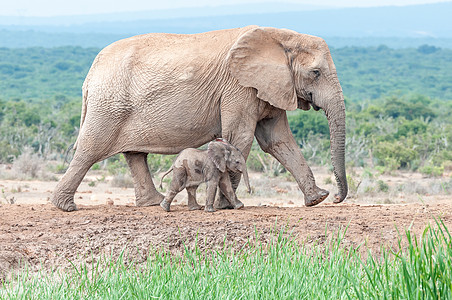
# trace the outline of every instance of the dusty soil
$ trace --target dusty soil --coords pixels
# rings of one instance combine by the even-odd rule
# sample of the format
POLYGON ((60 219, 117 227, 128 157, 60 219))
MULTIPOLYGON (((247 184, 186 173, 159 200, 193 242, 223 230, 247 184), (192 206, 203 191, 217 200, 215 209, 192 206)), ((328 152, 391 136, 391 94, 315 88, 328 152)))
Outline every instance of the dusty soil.
POLYGON ((427 223, 434 224, 433 217, 440 217, 448 227, 452 229, 452 203, 450 195, 384 194, 370 200, 369 195, 357 194, 339 205, 332 204, 330 199, 315 207, 304 207, 302 197, 295 183, 270 179, 256 181, 255 174, 250 177, 256 193, 250 196, 239 190, 239 196, 247 207, 241 210, 223 210, 211 214, 200 211, 188 212, 186 204, 186 195, 181 194, 169 213, 164 212, 160 207, 150 207, 140 208, 133 206, 134 198, 133 188, 110 187, 107 180, 98 180, 95 174, 83 181, 75 198, 80 210, 70 213, 62 212, 47 202, 56 182, 0 180, 2 195, 0 207, 0 280, 7 278, 6 274, 23 267, 26 262, 33 271, 42 268, 52 269, 69 266, 82 260, 89 263, 105 256, 118 256, 123 249, 127 249, 130 257, 139 262, 144 262, 148 254, 155 249, 163 249, 180 254, 186 246, 192 248, 196 245, 203 251, 222 248, 224 244, 239 249, 249 241, 259 240, 266 242, 283 228, 303 243, 323 242, 329 237, 325 235, 325 226, 329 235, 349 225, 344 241, 344 246, 357 246, 364 243, 377 254, 382 244, 392 248, 397 246, 398 233, 396 227, 402 232, 409 226, 414 233, 421 234, 427 223), (96 185, 89 184, 97 179, 96 185))

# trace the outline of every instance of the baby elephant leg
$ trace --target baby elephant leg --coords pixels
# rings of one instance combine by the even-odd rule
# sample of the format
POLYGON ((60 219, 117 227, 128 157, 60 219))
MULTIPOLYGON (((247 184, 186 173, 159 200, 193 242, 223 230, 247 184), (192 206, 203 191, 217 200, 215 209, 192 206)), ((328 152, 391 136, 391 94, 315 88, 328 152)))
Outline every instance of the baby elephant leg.
POLYGON ((170 190, 167 194, 163 200, 160 204, 160 205, 165 211, 169 212, 170 210, 170 206, 172 201, 177 194, 179 192, 177 192, 170 190))
POLYGON ((230 202, 234 209, 240 209, 244 207, 244 205, 237 197, 232 185, 228 172, 225 172, 221 177, 219 183, 219 187, 221 191, 225 196, 229 202, 230 202))
POLYGON ((195 187, 188 187, 186 188, 188 195, 188 207, 190 211, 197 210, 201 209, 203 207, 199 205, 196 200, 196 194, 197 186, 195 187))
POLYGON ((205 210, 207 212, 215 212, 215 210, 213 206, 216 193, 218 184, 218 181, 213 180, 207 182, 207 196, 205 210))
POLYGON ((176 195, 185 188, 186 180, 186 175, 185 170, 181 170, 175 169, 173 171, 173 178, 172 180, 167 194, 163 200, 160 204, 160 205, 165 211, 169 212, 171 203, 176 195))

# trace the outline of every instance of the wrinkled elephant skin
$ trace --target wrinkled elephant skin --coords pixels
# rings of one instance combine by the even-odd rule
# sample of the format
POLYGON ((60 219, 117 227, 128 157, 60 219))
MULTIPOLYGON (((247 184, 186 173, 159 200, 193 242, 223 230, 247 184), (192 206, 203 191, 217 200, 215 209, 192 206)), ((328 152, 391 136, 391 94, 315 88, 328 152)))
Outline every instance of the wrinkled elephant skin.
POLYGON ((250 191, 245 159, 239 150, 223 139, 217 139, 209 143, 207 150, 200 150, 192 148, 188 148, 182 151, 178 156, 169 171, 164 174, 159 185, 162 187, 162 180, 169 172, 173 171, 173 177, 167 194, 160 205, 165 211, 169 212, 171 203, 175 196, 185 188, 188 194, 188 204, 189 210, 196 210, 201 208, 196 199, 196 190, 201 183, 207 183, 207 193, 205 210, 208 212, 214 212, 214 199, 218 187, 226 197, 232 207, 236 209, 243 208, 244 204, 237 198, 235 191, 230 180, 229 171, 243 173, 248 188, 250 191))

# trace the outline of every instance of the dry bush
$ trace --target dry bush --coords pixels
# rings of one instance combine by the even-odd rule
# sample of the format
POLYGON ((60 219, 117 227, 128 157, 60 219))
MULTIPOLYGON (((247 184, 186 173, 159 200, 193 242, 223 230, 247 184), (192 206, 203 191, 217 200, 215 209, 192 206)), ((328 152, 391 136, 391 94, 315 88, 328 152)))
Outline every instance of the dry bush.
POLYGON ((127 188, 132 188, 134 187, 133 180, 130 175, 126 174, 116 174, 111 181, 110 185, 114 187, 127 188))
POLYGON ((431 195, 446 194, 450 194, 452 191, 452 179, 448 180, 450 181, 446 181, 436 180, 432 182, 427 185, 427 193, 431 195))
POLYGON ((374 180, 370 178, 364 178, 360 180, 359 183, 358 187, 356 189, 356 194, 363 195, 368 195, 373 194, 377 191, 375 185, 375 180, 374 180))
POLYGON ((399 186, 398 189, 401 192, 405 194, 415 194, 424 195, 428 194, 428 191, 426 187, 422 185, 419 182, 409 181, 399 186))
POLYGON ((45 168, 45 163, 44 159, 34 152, 32 148, 26 147, 18 157, 14 159, 11 169, 10 177, 13 179, 18 179, 22 180, 31 179, 35 179, 50 180, 54 178, 49 175, 45 168))

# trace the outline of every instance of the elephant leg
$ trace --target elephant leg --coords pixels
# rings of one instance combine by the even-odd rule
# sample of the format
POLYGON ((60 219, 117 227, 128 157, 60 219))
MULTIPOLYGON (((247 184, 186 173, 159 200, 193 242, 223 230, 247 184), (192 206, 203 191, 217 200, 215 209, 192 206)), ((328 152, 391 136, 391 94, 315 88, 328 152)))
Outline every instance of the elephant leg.
POLYGON ((77 207, 74 201, 74 195, 76 191, 82 180, 90 168, 97 160, 90 158, 83 151, 77 150, 70 164, 68 169, 57 185, 52 196, 52 202, 55 206, 64 211, 68 211, 68 212, 77 210, 77 207))
POLYGON ((232 185, 230 177, 228 173, 224 173, 220 179, 219 184, 219 188, 222 193, 227 199, 234 209, 240 209, 244 207, 244 204, 238 199, 235 191, 232 185))
POLYGON ((165 197, 157 191, 154 185, 149 169, 147 162, 147 153, 139 153, 125 152, 124 155, 130 169, 134 184, 136 199, 136 206, 148 206, 159 205, 163 199, 165 197))
MULTIPOLYGON (((227 198, 221 190, 219 190, 218 196, 215 202, 215 208, 218 209, 233 209, 234 207, 233 205, 227 198)), ((239 176, 234 176, 235 174, 230 173, 230 181, 236 183, 233 187, 234 191, 235 191, 238 186, 239 181, 240 183, 240 173, 239 176), (237 177, 239 178, 237 181, 236 179, 237 177)))
MULTIPOLYGON (((255 126, 253 126, 253 120, 244 118, 243 120, 248 121, 245 123, 240 123, 236 128, 231 124, 224 124, 222 136, 241 151, 245 159, 246 160, 250 152, 254 137, 255 126)), ((220 209, 233 209, 234 205, 230 203, 221 190, 215 202, 215 208, 220 209)), ((229 171, 230 181, 235 192, 240 182, 241 178, 241 173, 237 172, 233 172, 229 171)), ((233 120, 237 120, 234 117, 233 120)))
POLYGON ((282 111, 272 118, 260 121, 257 125, 255 135, 260 147, 266 152, 273 156, 293 175, 305 197, 305 205, 310 206, 317 205, 329 196, 329 192, 318 187, 315 182, 313 174, 301 152, 290 130, 285 111, 282 111))
POLYGON ((206 202, 205 211, 210 212, 215 212, 214 206, 213 206, 217 189, 218 184, 218 180, 211 180, 207 182, 207 197, 206 202))
POLYGON ((188 207, 190 211, 197 210, 201 209, 203 207, 199 205, 196 200, 196 195, 197 185, 196 187, 192 186, 193 187, 188 187, 186 188, 188 195, 188 207))

